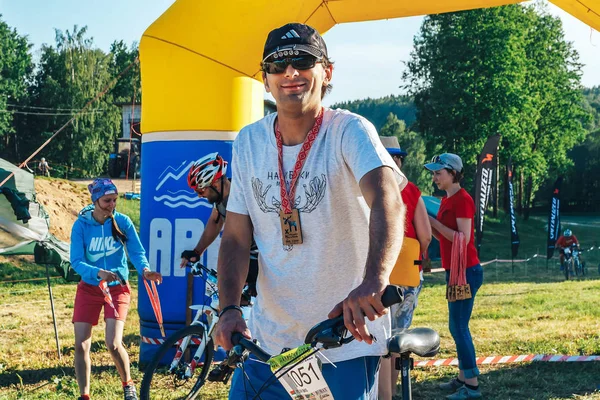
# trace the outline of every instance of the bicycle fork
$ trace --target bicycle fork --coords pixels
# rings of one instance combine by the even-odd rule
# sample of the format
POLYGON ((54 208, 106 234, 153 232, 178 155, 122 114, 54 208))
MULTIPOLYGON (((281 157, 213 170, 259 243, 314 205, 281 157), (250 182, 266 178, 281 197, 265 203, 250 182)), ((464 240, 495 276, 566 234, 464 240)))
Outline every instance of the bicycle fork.
MULTIPOLYGON (((188 379, 192 377, 200 359, 200 357, 204 351, 206 344, 206 336, 204 333, 202 338, 198 344, 198 348, 193 357, 192 362, 186 367, 182 378, 188 379)), ((175 356, 170 366, 169 371, 172 374, 177 372, 181 359, 187 348, 192 339, 191 335, 184 338, 178 346, 175 356)))
MULTIPOLYGON (((203 330, 202 338, 197 342, 193 342, 199 346, 193 356, 192 361, 186 367, 182 378, 187 379, 191 378, 194 374, 195 370, 200 363, 201 357, 205 349, 214 328, 216 322, 211 318, 210 324, 203 330)), ((169 371, 172 374, 176 373, 181 359, 187 348, 192 340, 192 336, 191 335, 184 338, 179 346, 178 346, 176 354, 170 366, 169 371)), ((198 315, 192 324, 198 324, 199 317, 198 315)))

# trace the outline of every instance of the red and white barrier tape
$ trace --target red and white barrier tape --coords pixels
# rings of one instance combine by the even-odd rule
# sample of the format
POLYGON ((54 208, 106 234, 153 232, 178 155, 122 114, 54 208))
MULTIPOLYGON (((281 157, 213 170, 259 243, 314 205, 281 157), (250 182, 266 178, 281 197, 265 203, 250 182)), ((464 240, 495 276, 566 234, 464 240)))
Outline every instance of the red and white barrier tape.
MULTIPOLYGON (((162 345, 165 341, 165 339, 159 338, 152 338, 141 336, 141 339, 143 343, 151 344, 156 345, 162 345)), ((191 342, 197 345, 199 345, 200 344, 202 340, 196 337, 191 337, 191 342)), ((174 344, 174 346, 178 346, 181 342, 181 339, 174 344)))
MULTIPOLYGON (((476 361, 477 365, 503 364, 527 362, 583 362, 600 361, 600 355, 584 356, 550 355, 537 355, 531 354, 529 355, 499 356, 479 357, 476 361)), ((436 359, 415 361, 413 365, 417 367, 436 366, 458 366, 458 358, 450 358, 448 359, 436 359)))
MULTIPOLYGON (((488 265, 492 263, 519 263, 528 262, 538 257, 543 258, 547 257, 544 255, 535 254, 529 258, 523 259, 513 259, 515 260, 507 259, 501 259, 497 258, 479 263, 483 266, 488 265)), ((589 252, 590 251, 600 249, 593 245, 591 248, 585 249, 580 250, 581 253, 589 252)), ((442 268, 431 269, 432 273, 438 272, 442 272, 445 270, 442 268)))

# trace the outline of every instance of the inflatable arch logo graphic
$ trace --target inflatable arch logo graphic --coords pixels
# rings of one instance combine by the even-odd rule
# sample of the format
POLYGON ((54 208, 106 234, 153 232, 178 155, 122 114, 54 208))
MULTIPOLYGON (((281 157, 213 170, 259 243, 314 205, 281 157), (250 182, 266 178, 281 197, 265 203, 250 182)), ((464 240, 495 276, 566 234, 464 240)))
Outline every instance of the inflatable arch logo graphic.
POLYGON ((179 166, 175 168, 171 165, 167 166, 159 176, 159 181, 155 188, 154 201, 161 203, 165 206, 171 208, 184 207, 193 209, 201 206, 211 208, 213 207, 206 199, 198 197, 194 191, 187 186, 187 175, 194 161, 190 161, 184 160, 179 166))

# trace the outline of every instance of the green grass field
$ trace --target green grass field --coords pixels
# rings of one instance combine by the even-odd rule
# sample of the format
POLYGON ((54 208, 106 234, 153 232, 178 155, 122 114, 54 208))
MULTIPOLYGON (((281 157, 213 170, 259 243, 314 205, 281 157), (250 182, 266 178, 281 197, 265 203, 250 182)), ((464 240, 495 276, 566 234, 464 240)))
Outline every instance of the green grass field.
MULTIPOLYGON (((600 327, 598 251, 585 254, 590 271, 586 277, 565 282, 554 259, 546 266, 545 258, 536 258, 526 263, 491 263, 485 266, 485 281, 477 296, 471 327, 478 357, 532 354, 600 355, 600 327)), ((78 393, 73 370, 73 337, 71 319, 76 286, 53 277, 52 282, 62 358, 58 359, 45 280, 11 283, 5 281, 44 277, 45 269, 21 259, 0 264, 0 367, 0 399, 61 399, 76 398, 78 393)), ((600 393, 594 390, 600 382, 600 362, 582 363, 529 363, 483 366, 481 380, 483 394, 485 399, 600 399, 600 393)), ((432 327, 440 333, 442 344, 438 358, 451 358, 457 356, 447 326, 447 307, 443 273, 426 274, 426 281, 412 325, 432 327)), ((122 399, 119 379, 103 342, 103 323, 94 330, 92 353, 92 398, 97 399, 122 399)), ((454 376, 456 367, 426 367, 413 370, 413 399, 440 399, 444 396, 437 388, 437 384, 454 376)), ((508 258, 509 227, 501 214, 498 219, 487 222, 481 259, 508 258)), ((124 341, 131 358, 134 378, 138 384, 143 376, 137 368, 139 349, 139 321, 137 313, 137 280, 132 277, 134 295, 126 329, 124 341)), ((545 221, 534 218, 527 222, 518 221, 523 246, 518 258, 525 258, 545 249, 545 221)), ((600 227, 595 227, 598 217, 589 217, 585 226, 571 226, 584 247, 592 246, 595 238, 599 237, 600 227)), ((202 394, 202 399, 226 399, 228 388, 217 384, 208 386, 202 394)), ((125 212, 122 201, 119 206, 121 212, 135 213, 135 203, 128 202, 133 208, 125 212)))

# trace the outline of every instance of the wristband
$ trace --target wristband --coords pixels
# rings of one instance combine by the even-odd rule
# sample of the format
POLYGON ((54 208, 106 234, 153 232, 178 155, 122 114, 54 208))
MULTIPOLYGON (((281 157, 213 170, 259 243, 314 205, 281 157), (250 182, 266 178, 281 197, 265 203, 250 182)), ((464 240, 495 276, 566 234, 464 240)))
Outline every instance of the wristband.
POLYGON ((219 314, 218 315, 220 319, 224 313, 230 310, 235 310, 239 311, 243 316, 243 311, 241 307, 236 305, 230 305, 221 310, 219 314))

